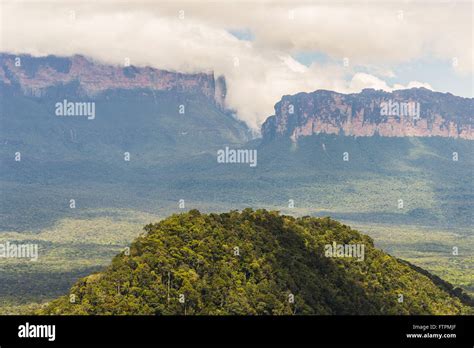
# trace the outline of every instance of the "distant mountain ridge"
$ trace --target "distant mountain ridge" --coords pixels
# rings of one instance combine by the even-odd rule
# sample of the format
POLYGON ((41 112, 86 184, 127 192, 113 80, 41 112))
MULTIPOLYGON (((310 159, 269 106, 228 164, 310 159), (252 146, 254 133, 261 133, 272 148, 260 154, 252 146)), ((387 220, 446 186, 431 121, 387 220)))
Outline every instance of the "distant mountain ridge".
POLYGON ((377 135, 385 137, 427 137, 436 136, 474 140, 473 114, 474 106, 474 99, 458 97, 448 93, 437 93, 424 88, 413 88, 406 90, 398 90, 391 93, 379 90, 365 89, 360 93, 348 94, 343 94, 331 91, 321 90, 310 93, 301 93, 294 95, 285 95, 275 106, 275 115, 269 117, 262 126, 262 134, 264 139, 271 139, 277 137, 289 137, 295 142, 299 137, 322 133, 351 136, 372 136, 377 135))
MULTIPOLYGON (((380 90, 366 89, 359 93, 345 94, 324 90, 285 96, 275 105, 275 114, 267 118, 260 129, 264 140, 279 137, 288 137, 296 142, 300 137, 323 133, 349 136, 420 137, 436 136, 474 140, 473 112, 474 108, 474 99, 458 97, 451 94, 434 92, 424 88, 413 88, 405 90, 398 90, 391 93, 380 90), (411 105, 416 110, 417 114, 410 114, 411 105), (384 103, 388 110, 384 110, 384 103)), ((90 97, 111 90, 132 90, 147 89, 154 91, 199 94, 206 98, 219 108, 224 110, 227 91, 226 82, 223 76, 215 77, 213 72, 189 74, 162 70, 150 67, 123 66, 103 64, 80 55, 69 57, 60 57, 52 55, 41 57, 0 53, 0 82, 9 87, 19 87, 25 96, 42 97, 49 89, 74 84, 76 92, 90 97)))
POLYGON ((51 55, 44 57, 34 57, 27 55, 0 54, 0 81, 8 85, 18 85, 26 95, 40 96, 50 87, 77 81, 82 92, 91 96, 110 89, 150 89, 160 91, 170 91, 200 93, 204 95, 221 107, 223 107, 226 94, 226 84, 223 76, 215 78, 213 73, 203 73, 189 74, 174 72, 147 67, 105 65, 80 55, 69 57, 59 57, 51 55))

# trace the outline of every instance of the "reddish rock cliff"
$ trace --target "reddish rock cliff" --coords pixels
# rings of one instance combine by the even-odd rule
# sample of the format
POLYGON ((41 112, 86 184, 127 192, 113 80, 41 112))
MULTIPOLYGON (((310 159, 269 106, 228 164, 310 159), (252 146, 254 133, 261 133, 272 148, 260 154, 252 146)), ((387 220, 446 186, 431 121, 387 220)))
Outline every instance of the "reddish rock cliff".
POLYGON ((98 63, 79 55, 69 58, 63 58, 54 56, 42 57, 33 57, 26 55, 17 56, 8 54, 0 54, 0 81, 8 85, 17 84, 26 95, 40 95, 49 87, 74 82, 78 82, 81 89, 86 95, 93 95, 108 89, 129 89, 144 88, 156 90, 175 90, 203 94, 217 103, 223 108, 226 90, 224 77, 215 78, 213 73, 184 74, 146 67, 142 68, 131 66, 124 67, 107 65, 98 63))
POLYGON ((262 134, 264 138, 289 137, 294 141, 303 136, 322 133, 352 136, 371 136, 376 135, 388 137, 418 136, 423 137, 436 136, 469 139, 474 139, 473 114, 474 99, 457 97, 448 93, 438 93, 422 88, 415 88, 407 90, 399 90, 392 93, 367 89, 359 93, 346 95, 322 90, 311 93, 302 93, 291 96, 285 96, 275 106, 275 115, 269 117, 262 127, 262 134))

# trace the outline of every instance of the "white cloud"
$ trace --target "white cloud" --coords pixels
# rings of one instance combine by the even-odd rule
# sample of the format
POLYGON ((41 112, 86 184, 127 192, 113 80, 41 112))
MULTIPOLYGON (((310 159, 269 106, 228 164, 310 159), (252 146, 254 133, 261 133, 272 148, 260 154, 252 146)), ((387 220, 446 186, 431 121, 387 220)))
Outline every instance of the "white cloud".
POLYGON ((386 83, 386 82, 372 75, 364 73, 356 73, 352 79, 350 83, 350 89, 356 91, 366 88, 383 89, 381 90, 391 91, 390 87, 386 83))
POLYGON ((430 84, 417 81, 410 81, 406 86, 398 84, 394 84, 393 89, 399 89, 414 88, 418 88, 422 87, 427 89, 434 90, 431 86, 430 84))
POLYGON ((375 76, 369 74, 363 73, 356 73, 351 80, 349 89, 356 92, 361 90, 365 88, 371 88, 390 92, 397 89, 418 88, 423 87, 427 89, 434 90, 428 83, 424 83, 417 81, 411 81, 406 85, 399 84, 395 84, 391 87, 384 81, 375 76))

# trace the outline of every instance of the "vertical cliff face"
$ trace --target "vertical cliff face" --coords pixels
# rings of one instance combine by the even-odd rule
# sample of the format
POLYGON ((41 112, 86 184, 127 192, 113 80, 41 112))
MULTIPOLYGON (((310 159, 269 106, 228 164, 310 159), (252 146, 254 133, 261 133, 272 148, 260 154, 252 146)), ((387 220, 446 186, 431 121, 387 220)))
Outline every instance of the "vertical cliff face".
POLYGON ((412 136, 425 137, 436 136, 469 139, 474 139, 473 128, 473 113, 474 99, 458 97, 448 93, 438 93, 422 88, 414 88, 407 90, 399 90, 392 93, 370 89, 366 89, 359 93, 347 95, 329 91, 321 90, 310 93, 301 93, 291 96, 284 96, 275 106, 275 115, 269 117, 262 127, 262 134, 265 139, 269 139, 277 137, 289 137, 296 142, 299 137, 322 133, 352 136, 371 136, 376 135, 388 137, 397 137, 412 136))
POLYGON ((17 151, 26 152, 39 163, 44 163, 55 157, 59 167, 64 166, 59 159, 75 158, 79 161, 87 161, 91 158, 89 149, 94 149, 96 159, 103 163, 126 151, 141 157, 143 163, 162 163, 206 152, 213 154, 225 145, 244 143, 251 136, 248 127, 234 117, 233 112, 225 108, 226 85, 223 77, 215 78, 213 73, 184 74, 145 67, 141 68, 130 66, 124 67, 103 65, 81 56, 65 58, 50 56, 42 58, 20 55, 0 54, 0 145, 4 160, 17 151))
POLYGON ((40 96, 48 87, 67 84, 74 82, 78 83, 81 91, 87 95, 93 95, 109 89, 148 89, 164 91, 172 90, 202 94, 215 102, 219 107, 224 107, 226 90, 225 80, 222 76, 215 79, 214 73, 206 73, 186 74, 156 69, 150 67, 118 66, 104 65, 78 55, 68 58, 52 56, 42 57, 34 57, 23 55, 0 54, 0 81, 7 85, 18 85, 25 94, 40 96))

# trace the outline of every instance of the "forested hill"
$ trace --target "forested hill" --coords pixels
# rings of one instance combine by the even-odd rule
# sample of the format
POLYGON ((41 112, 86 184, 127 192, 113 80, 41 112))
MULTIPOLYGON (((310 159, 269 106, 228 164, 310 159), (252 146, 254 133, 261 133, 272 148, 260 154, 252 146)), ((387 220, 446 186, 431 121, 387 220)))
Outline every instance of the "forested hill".
POLYGON ((457 314, 472 313, 472 308, 462 302, 449 285, 375 248, 372 239, 330 218, 293 217, 281 215, 273 211, 247 209, 220 214, 202 214, 196 210, 170 217, 156 224, 150 224, 145 227, 146 233, 136 239, 129 249, 116 256, 106 270, 79 280, 70 290, 69 294, 55 300, 41 310, 41 314, 111 314, 218 315, 239 314, 243 315, 324 314, 457 314), (330 254, 328 245, 334 247, 340 245, 354 245, 353 254, 330 254))

